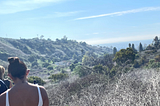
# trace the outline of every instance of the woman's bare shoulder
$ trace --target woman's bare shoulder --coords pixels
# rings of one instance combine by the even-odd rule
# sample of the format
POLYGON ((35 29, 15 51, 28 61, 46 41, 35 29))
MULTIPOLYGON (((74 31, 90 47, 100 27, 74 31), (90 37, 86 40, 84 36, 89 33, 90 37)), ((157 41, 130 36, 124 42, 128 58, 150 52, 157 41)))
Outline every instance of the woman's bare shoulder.
POLYGON ((40 85, 36 84, 29 83, 29 85, 33 87, 37 87, 38 86, 42 92, 46 91, 44 87, 40 85))
POLYGON ((6 102, 5 97, 6 97, 4 93, 0 95, 0 106, 5 106, 5 100, 6 102))
POLYGON ((49 106, 49 101, 47 92, 45 88, 46 87, 40 86, 42 85, 33 84, 29 83, 29 85, 33 87, 37 87, 37 85, 40 89, 42 97, 44 102, 44 106, 49 106))
POLYGON ((10 90, 8 88, 8 90, 4 92, 1 94, 0 95, 0 106, 5 106, 6 96, 6 92, 10 90))

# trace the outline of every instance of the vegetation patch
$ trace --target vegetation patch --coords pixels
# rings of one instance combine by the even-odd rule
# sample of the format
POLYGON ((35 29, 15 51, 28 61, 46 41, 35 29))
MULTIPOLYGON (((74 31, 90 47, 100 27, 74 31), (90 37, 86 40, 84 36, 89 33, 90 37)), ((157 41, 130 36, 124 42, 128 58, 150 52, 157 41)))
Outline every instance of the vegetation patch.
POLYGON ((40 77, 34 76, 32 76, 28 78, 28 82, 33 83, 37 83, 39 85, 43 85, 47 82, 43 81, 40 77))

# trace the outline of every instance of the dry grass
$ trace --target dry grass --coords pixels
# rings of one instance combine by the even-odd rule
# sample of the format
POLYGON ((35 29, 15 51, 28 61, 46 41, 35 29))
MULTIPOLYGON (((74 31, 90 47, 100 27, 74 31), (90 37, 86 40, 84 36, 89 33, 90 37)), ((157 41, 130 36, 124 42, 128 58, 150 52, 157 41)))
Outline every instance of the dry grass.
MULTIPOLYGON (((92 83, 88 86, 87 87, 83 87, 77 91, 73 93, 71 93, 68 89, 69 86, 75 82, 78 83, 77 79, 74 82, 70 83, 69 81, 56 85, 51 85, 47 87, 47 89, 49 96, 50 102, 50 106, 160 106, 160 72, 157 70, 144 70, 138 69, 140 70, 135 70, 127 74, 122 75, 121 78, 119 78, 117 82, 113 84, 113 83, 108 85, 103 79, 106 79, 103 77, 98 79, 102 79, 97 83, 92 83)), ((84 85, 79 84, 82 86, 84 85)), ((79 81, 80 83, 80 78, 79 81)))

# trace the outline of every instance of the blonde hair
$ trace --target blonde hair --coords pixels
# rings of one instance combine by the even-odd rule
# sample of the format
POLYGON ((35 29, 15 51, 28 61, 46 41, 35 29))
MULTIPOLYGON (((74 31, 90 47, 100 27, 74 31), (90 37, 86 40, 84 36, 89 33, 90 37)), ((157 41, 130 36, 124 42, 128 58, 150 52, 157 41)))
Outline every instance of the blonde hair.
POLYGON ((3 79, 4 71, 5 73, 5 68, 4 67, 0 65, 0 79, 3 79))

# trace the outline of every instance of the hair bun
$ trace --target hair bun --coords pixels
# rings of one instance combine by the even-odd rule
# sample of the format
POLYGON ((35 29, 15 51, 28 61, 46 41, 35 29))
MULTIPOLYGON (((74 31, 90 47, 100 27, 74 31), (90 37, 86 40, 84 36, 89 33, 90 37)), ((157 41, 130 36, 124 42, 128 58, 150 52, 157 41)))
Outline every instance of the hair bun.
POLYGON ((17 57, 9 57, 8 60, 10 64, 15 63, 19 63, 19 58, 17 57))

